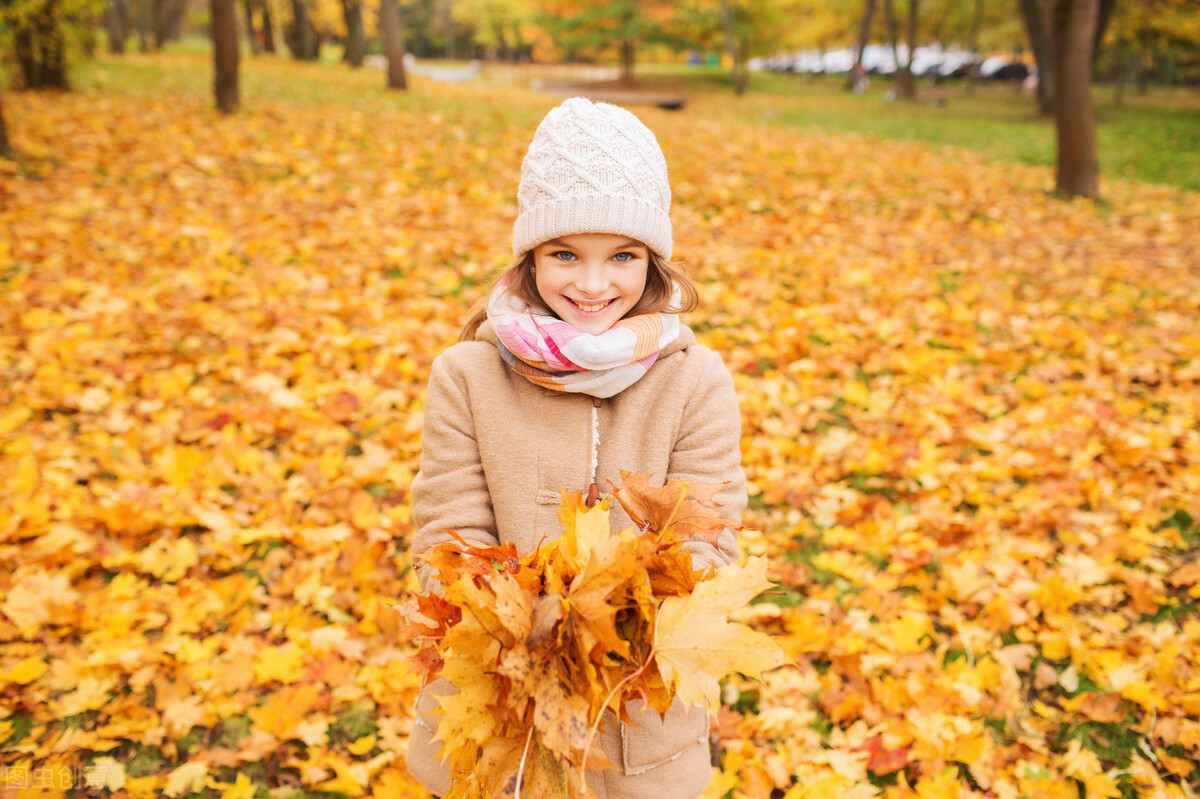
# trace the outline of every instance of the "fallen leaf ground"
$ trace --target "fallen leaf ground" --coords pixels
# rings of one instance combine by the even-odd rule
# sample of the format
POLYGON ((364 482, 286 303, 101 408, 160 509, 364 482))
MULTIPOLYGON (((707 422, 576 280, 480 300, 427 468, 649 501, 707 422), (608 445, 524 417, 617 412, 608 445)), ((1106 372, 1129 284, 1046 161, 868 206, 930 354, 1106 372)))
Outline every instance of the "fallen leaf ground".
MULTIPOLYGON (((244 68, 245 112, 223 119, 212 112, 203 60, 163 56, 111 64, 112 74, 153 76, 70 94, 5 94, 5 116, 21 159, 0 170, 0 744, 9 789, 64 788, 85 779, 116 796, 283 796, 294 792, 424 797, 402 766, 416 685, 390 604, 409 593, 407 488, 417 465, 425 376, 493 272, 506 264, 518 166, 536 122, 559 98, 497 87, 416 85, 405 94, 382 92, 379 73, 251 60, 244 68)), ((1200 196, 1136 183, 1105 183, 1103 204, 1054 200, 1047 170, 986 163, 962 151, 773 127, 754 106, 711 95, 676 113, 638 109, 660 138, 672 169, 676 253, 700 284, 705 305, 690 322, 733 370, 744 410, 744 459, 753 494, 747 552, 771 556, 779 589, 743 616, 778 638, 795 663, 757 683, 730 681, 716 717, 724 747, 708 796, 1104 797, 1195 794, 1200 776, 1200 530, 1200 196)))

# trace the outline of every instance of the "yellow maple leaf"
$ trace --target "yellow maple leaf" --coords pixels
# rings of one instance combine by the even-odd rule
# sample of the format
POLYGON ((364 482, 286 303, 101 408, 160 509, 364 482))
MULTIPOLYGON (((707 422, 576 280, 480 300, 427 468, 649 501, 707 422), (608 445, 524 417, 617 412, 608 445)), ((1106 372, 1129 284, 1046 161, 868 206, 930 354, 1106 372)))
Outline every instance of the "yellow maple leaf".
POLYGON ((185 764, 175 769, 168 775, 163 792, 166 796, 173 797, 184 796, 204 789, 208 768, 204 762, 198 761, 185 764))
POLYGON ((910 613, 894 620, 888 625, 889 638, 883 642, 890 650, 899 653, 910 653, 919 652, 925 649, 925 644, 921 642, 932 631, 932 627, 927 617, 921 614, 910 613))
POLYGON ((778 646, 769 636, 728 620, 729 614, 772 585, 766 577, 767 562, 766 558, 751 558, 742 566, 729 566, 718 571, 712 579, 698 584, 691 595, 684 597, 669 597, 663 601, 656 622, 653 641, 655 656, 664 680, 682 701, 689 705, 717 707, 720 703, 719 679, 728 674, 738 672, 755 678, 787 661, 778 646))
POLYGON ((958 799, 959 793, 959 779, 957 769, 952 766, 941 770, 931 775, 921 778, 915 786, 916 794, 919 799, 958 799))
POLYGON ((125 765, 112 757, 105 756, 96 758, 84 769, 84 777, 86 785, 90 788, 106 789, 110 791, 118 791, 126 787, 126 774, 125 765))
POLYGON ((0 682, 10 682, 25 685, 32 683, 43 675, 49 669, 47 664, 41 657, 31 656, 24 659, 7 671, 0 673, 0 682))
POLYGON ((369 753, 375 746, 377 738, 373 734, 362 737, 347 745, 347 751, 354 755, 359 756, 369 753))
POLYGON ((1072 739, 1069 744, 1067 751, 1060 756, 1059 760, 1063 772, 1069 776, 1082 781, 1102 773, 1102 766, 1097 755, 1089 749, 1083 749, 1080 739, 1072 739))
POLYGON ((563 527, 563 533, 559 541, 559 549, 572 573, 579 573, 585 568, 593 550, 600 542, 608 539, 610 535, 608 504, 609 500, 599 502, 590 509, 585 506, 582 495, 564 492, 558 511, 558 518, 563 527))
POLYGON ((248 775, 238 772, 235 783, 225 788, 221 793, 221 799, 252 799, 256 792, 257 788, 255 784, 248 775))
POLYGON ((289 643, 281 646, 264 648, 257 653, 254 660, 255 680, 261 684, 275 680, 285 684, 298 682, 302 676, 304 665, 304 652, 295 644, 289 643))
POLYGON ((1123 795, 1118 778, 1118 773, 1114 770, 1108 772, 1094 775, 1083 780, 1086 799, 1119 799, 1123 795))
POLYGON ((5 435, 14 432, 24 424, 31 417, 33 412, 30 408, 17 406, 10 408, 0 415, 0 435, 5 435))

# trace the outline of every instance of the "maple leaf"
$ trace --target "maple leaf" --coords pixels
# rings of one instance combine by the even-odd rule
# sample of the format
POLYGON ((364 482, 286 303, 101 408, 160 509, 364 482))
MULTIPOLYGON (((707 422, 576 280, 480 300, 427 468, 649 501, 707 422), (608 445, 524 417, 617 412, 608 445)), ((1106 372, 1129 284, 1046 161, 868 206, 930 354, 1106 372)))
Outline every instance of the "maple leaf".
POLYGON ((620 603, 614 605, 611 601, 616 591, 634 578, 636 565, 629 556, 633 537, 627 533, 604 540, 592 549, 585 568, 572 582, 565 599, 567 609, 574 633, 579 637, 580 649, 597 662, 610 653, 622 658, 629 658, 630 643, 622 639, 617 629, 617 615, 623 611, 620 603))
POLYGON ((748 676, 760 677, 764 671, 783 665, 785 656, 768 636, 728 620, 729 615, 773 584, 766 578, 767 561, 763 558, 751 558, 743 568, 729 567, 718 571, 712 579, 698 584, 688 597, 670 597, 663 601, 654 629, 654 653, 665 682, 686 704, 715 707, 719 704, 719 679, 727 674, 739 672, 748 676))
POLYGON ((168 777, 163 792, 168 797, 184 796, 203 789, 208 771, 208 767, 205 763, 197 761, 184 764, 172 771, 168 777))
POLYGON ((613 486, 613 494, 634 523, 641 530, 660 534, 671 530, 676 541, 684 541, 694 539, 704 540, 716 547, 720 533, 728 528, 737 526, 719 516, 713 497, 724 485, 691 484, 670 478, 664 486, 656 488, 650 485, 651 476, 621 470, 622 484, 613 486))
POLYGON ((589 561, 592 551, 603 541, 608 540, 610 531, 607 512, 608 502, 602 501, 591 508, 587 507, 580 493, 563 492, 558 512, 558 518, 563 528, 562 536, 558 540, 558 547, 570 572, 575 573, 582 571, 589 561))

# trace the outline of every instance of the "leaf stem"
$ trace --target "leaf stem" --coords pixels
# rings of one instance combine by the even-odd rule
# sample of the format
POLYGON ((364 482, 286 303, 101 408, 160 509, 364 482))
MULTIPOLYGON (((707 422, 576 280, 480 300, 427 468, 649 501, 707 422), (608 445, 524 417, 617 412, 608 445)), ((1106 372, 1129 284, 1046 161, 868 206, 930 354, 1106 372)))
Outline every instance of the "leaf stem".
POLYGON ((522 781, 523 773, 525 766, 534 729, 531 725, 528 733, 523 752, 516 777, 515 792, 515 799, 520 799, 520 792, 522 781))

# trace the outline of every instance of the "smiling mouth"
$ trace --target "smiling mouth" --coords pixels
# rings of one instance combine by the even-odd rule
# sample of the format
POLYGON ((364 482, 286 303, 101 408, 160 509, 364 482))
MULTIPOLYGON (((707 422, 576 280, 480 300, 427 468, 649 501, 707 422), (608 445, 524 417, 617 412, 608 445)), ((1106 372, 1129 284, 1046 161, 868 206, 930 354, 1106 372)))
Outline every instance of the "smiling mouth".
POLYGON ((615 302, 616 298, 611 299, 603 302, 595 303, 584 303, 567 297, 568 301, 574 306, 585 313, 593 313, 601 310, 615 302))

